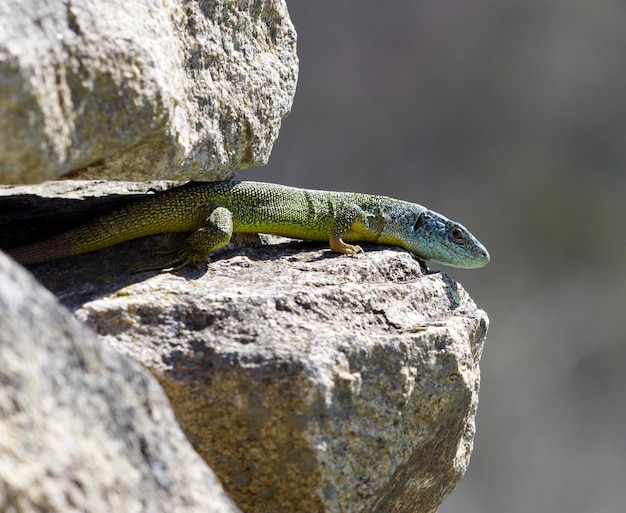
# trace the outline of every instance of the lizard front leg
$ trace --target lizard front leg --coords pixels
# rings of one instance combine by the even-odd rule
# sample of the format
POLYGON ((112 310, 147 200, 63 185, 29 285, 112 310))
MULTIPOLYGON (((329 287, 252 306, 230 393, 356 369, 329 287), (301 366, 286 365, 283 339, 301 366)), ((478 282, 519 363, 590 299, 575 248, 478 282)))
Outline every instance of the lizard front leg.
POLYGON ((356 234, 359 240, 374 242, 380 237, 384 227, 384 220, 382 216, 366 212, 361 207, 356 204, 352 203, 343 208, 335 217, 329 236, 329 243, 332 250, 339 253, 346 254, 355 254, 363 251, 360 246, 346 243, 343 239, 348 234, 352 235, 356 234))
POLYGON ((226 208, 222 207, 215 208, 206 220, 205 225, 191 233, 180 249, 161 253, 177 253, 176 257, 169 261, 159 266, 154 266, 142 269, 140 271, 156 270, 167 272, 175 271, 189 265, 193 265, 200 261, 210 261, 209 254, 213 251, 227 245, 231 240, 233 229, 232 213, 226 208))

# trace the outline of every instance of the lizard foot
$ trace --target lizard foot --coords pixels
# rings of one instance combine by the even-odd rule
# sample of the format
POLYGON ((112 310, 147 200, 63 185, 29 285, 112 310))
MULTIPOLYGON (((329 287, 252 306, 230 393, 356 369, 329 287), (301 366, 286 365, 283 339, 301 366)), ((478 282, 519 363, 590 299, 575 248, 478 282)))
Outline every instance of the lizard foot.
POLYGON ((331 234, 329 241, 330 246, 332 250, 338 253, 345 254, 350 254, 350 255, 359 253, 364 251, 361 247, 357 245, 352 245, 344 242, 341 238, 331 234))

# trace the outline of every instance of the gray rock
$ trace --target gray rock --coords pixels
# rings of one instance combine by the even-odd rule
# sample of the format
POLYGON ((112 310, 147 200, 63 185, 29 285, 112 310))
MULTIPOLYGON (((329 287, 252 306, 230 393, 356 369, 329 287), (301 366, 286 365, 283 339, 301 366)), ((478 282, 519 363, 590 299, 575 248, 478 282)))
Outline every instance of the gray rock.
POLYGON ((56 512, 81 511, 93 513, 104 512, 200 512, 233 513, 239 511, 226 496, 215 476, 190 446, 175 421, 164 394, 152 376, 134 361, 99 343, 91 332, 76 322, 64 308, 60 307, 52 295, 15 264, 0 253, 0 510, 4 512, 56 512))
POLYGON ((116 293, 81 304, 75 316, 96 331, 104 341, 144 363, 158 377, 189 440, 219 476, 228 492, 243 510, 253 512, 434 512, 456 485, 468 466, 474 436, 479 380, 479 362, 488 320, 459 285, 440 273, 423 275, 418 263, 406 252, 390 250, 370 251, 352 258, 297 246, 276 247, 239 249, 212 263, 208 269, 156 276, 119 288, 116 293))
MULTIPOLYGON (((416 260, 406 252, 365 245, 366 252, 353 257, 333 255, 324 245, 313 243, 260 244, 252 238, 217 255, 211 264, 173 274, 131 273, 129 269, 156 263, 151 252, 176 247, 185 236, 181 234, 138 239, 95 253, 33 267, 36 276, 108 344, 142 362, 162 382, 186 436, 219 477, 229 494, 245 512, 434 512, 458 482, 467 467, 473 444, 479 382, 479 362, 489 320, 458 283, 441 273, 425 273, 416 260)), ((64 183, 72 197, 106 191, 112 184, 64 183)), ((58 196, 60 189, 39 202, 53 208, 69 209, 58 196)), ((18 222, 20 231, 28 231, 25 221, 18 222)), ((33 201, 31 194, 16 199, 33 201)), ((43 210, 40 217, 55 217, 43 210)))
POLYGON ((257 0, 246 4, 246 8, 225 0, 175 0, 163 3, 140 0, 49 2, 42 0, 0 3, 0 183, 31 183, 61 177, 147 180, 162 179, 225 179, 237 169, 266 163, 283 119, 290 111, 297 79, 296 35, 283 0, 257 0))

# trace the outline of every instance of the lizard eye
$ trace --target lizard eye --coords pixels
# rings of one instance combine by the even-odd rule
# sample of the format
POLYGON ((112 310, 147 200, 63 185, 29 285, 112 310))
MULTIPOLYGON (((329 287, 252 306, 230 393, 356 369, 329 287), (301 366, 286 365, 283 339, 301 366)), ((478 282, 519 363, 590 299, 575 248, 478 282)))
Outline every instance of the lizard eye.
POLYGON ((424 223, 424 217, 423 215, 419 215, 413 227, 413 231, 418 231, 424 223))
POLYGON ((461 228, 457 227, 453 227, 450 232, 451 237, 456 241, 461 241, 464 237, 464 232, 461 228))

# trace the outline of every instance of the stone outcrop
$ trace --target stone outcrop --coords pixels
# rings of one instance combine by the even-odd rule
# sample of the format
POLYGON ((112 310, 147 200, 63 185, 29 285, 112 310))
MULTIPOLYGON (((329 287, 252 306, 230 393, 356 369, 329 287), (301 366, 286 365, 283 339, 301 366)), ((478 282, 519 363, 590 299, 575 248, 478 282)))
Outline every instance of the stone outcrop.
POLYGON ((26 0, 0 3, 0 183, 34 183, 66 176, 134 180, 177 179, 226 179, 238 169, 266 163, 283 119, 290 111, 297 79, 296 33, 290 21, 284 0, 254 0, 245 4, 223 0, 174 0, 166 2, 143 0, 79 0, 65 1, 26 0))
MULTIPOLYGON (((129 242, 91 254, 33 267, 33 271, 81 321, 95 331, 102 342, 138 360, 156 376, 167 393, 176 417, 190 442, 213 469, 231 497, 244 512, 435 512, 463 475, 471 455, 479 382, 479 362, 487 328, 487 318, 460 285, 443 274, 426 272, 413 257, 404 251, 368 246, 365 253, 350 257, 332 254, 323 245, 311 243, 260 245, 247 238, 244 245, 227 248, 210 264, 172 274, 132 273, 131 269, 154 263, 152 252, 176 247, 185 235, 165 235, 129 242)), ((23 196, 44 219, 46 206, 63 210, 58 196, 36 201, 33 195, 23 196)), ((68 184, 67 188, 107 191, 107 184, 68 184)), ((14 208, 21 197, 13 196, 14 208)))
POLYGON ((92 513, 165 511, 190 512, 235 513, 239 511, 225 494, 215 476, 188 443, 176 422, 163 392, 152 376, 137 363, 96 340, 95 335, 79 323, 42 287, 24 270, 0 253, 0 511, 25 513, 83 511, 92 513))
MULTIPOLYGON (((261 244, 258 237, 238 238, 216 255, 213 263, 173 274, 135 273, 131 270, 155 264, 152 253, 173 248, 185 238, 182 233, 130 241, 99 252, 32 267, 33 274, 83 323, 82 327, 20 268, 0 254, 0 511, 170 511, 239 512, 227 495, 246 513, 382 513, 435 512, 463 475, 471 456, 479 383, 479 362, 489 322, 461 286, 442 273, 427 272, 414 257, 401 250, 366 247, 367 253, 339 257, 320 244, 274 240, 272 245, 261 244)), ((61 177, 129 179, 225 179, 237 169, 265 163, 294 97, 297 76, 296 37, 283 0, 173 0, 168 2, 75 0, 63 2, 28 0, 0 4, 0 183, 26 183, 61 177)), ((150 183, 69 181, 37 187, 0 187, 0 249, 42 238, 153 189, 167 187, 166 181, 150 183)))

